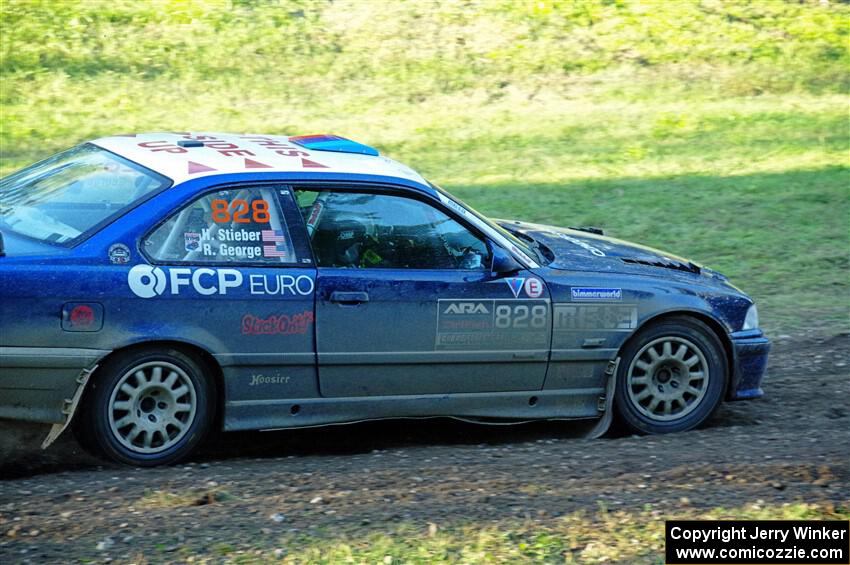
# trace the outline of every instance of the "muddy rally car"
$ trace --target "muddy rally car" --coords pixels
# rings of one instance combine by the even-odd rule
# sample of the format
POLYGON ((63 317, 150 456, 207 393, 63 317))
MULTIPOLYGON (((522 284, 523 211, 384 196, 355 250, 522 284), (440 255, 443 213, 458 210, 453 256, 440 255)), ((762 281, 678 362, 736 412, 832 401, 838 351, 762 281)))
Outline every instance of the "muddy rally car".
POLYGON ((603 432, 615 410, 625 425, 640 433, 679 432, 702 424, 722 401, 759 397, 769 348, 752 300, 716 272, 667 253, 605 237, 596 229, 571 229, 488 219, 405 166, 380 155, 371 147, 332 135, 303 136, 155 133, 102 138, 79 146, 6 177, 0 185, 0 418, 52 423, 45 447, 70 425, 86 449, 132 465, 170 464, 188 455, 210 430, 280 429, 399 417, 454 417, 487 423, 553 419, 599 419, 594 435, 603 432))

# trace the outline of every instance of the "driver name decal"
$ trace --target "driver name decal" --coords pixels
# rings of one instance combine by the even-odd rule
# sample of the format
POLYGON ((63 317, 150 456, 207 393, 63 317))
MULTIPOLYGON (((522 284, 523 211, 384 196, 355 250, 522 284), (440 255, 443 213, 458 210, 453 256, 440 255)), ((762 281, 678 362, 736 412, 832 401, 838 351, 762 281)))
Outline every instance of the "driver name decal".
POLYGON ((256 231, 245 229, 219 228, 202 228, 200 232, 184 232, 185 248, 187 252, 197 251, 203 256, 216 258, 220 257, 252 260, 256 258, 285 258, 289 256, 289 249, 286 235, 283 230, 267 229, 256 231))

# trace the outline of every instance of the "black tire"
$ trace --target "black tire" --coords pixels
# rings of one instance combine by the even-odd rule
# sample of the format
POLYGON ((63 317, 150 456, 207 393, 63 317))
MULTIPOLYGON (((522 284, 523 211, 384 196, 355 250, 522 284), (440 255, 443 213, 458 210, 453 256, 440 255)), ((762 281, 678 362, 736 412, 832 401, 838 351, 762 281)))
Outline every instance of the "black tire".
POLYGON ((700 320, 685 316, 677 316, 658 321, 643 329, 623 347, 617 377, 615 402, 623 423, 634 432, 656 434, 685 431, 701 425, 715 412, 722 399, 727 380, 728 367, 724 350, 716 334, 700 320), (681 352, 682 360, 666 354, 681 352))
POLYGON ((209 430, 214 415, 215 391, 208 367, 200 360, 175 349, 148 349, 121 354, 109 360, 97 370, 77 412, 78 419, 74 429, 81 445, 92 453, 124 464, 147 467, 172 464, 186 458, 203 439, 209 430))

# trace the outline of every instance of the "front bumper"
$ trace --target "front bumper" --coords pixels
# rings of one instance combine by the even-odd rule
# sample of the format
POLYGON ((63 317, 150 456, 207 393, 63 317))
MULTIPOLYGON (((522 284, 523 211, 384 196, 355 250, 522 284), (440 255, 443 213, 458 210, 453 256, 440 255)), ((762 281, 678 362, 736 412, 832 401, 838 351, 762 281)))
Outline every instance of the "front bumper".
POLYGON ((733 348, 733 376, 730 388, 727 396, 728 400, 743 400, 761 397, 764 393, 761 387, 762 380, 766 372, 768 356, 771 346, 769 339, 764 336, 760 329, 734 332, 730 335, 733 348))

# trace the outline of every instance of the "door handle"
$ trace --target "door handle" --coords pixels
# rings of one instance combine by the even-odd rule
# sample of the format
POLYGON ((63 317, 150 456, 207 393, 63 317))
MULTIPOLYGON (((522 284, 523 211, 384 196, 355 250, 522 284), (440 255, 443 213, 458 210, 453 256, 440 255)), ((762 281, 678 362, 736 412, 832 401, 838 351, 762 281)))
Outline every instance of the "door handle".
POLYGON ((369 295, 365 292, 349 292, 335 291, 331 293, 330 300, 332 302, 341 304, 354 305, 369 302, 369 295))

